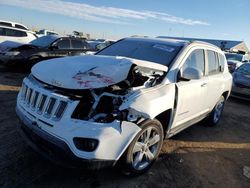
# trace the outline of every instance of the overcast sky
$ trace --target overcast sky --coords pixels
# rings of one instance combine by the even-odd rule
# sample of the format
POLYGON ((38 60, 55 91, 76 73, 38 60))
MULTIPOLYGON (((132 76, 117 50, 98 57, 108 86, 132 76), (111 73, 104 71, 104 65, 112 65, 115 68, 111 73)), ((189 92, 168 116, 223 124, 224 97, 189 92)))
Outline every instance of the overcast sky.
POLYGON ((0 0, 0 19, 21 22, 33 29, 40 29, 44 28, 57 31, 60 33, 71 33, 75 30, 91 34, 92 36, 100 38, 113 38, 117 39, 123 37, 134 35, 144 35, 151 36, 166 35, 171 36, 221 39, 236 40, 245 40, 250 49, 250 0, 236 0, 232 1, 226 0, 141 0, 126 0, 122 1, 116 0, 90 0, 92 1, 81 0, 0 0))

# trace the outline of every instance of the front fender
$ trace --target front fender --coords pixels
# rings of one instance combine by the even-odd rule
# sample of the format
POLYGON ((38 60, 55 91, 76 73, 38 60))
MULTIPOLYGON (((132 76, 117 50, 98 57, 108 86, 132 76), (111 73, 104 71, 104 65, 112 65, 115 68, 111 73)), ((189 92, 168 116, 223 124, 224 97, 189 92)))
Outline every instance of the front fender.
POLYGON ((170 84, 164 85, 160 85, 152 88, 142 89, 138 93, 137 95, 130 95, 123 103, 120 107, 119 110, 129 109, 131 108, 142 114, 145 118, 149 118, 152 119, 154 118, 162 112, 168 109, 173 109, 174 105, 175 95, 175 84, 170 84))

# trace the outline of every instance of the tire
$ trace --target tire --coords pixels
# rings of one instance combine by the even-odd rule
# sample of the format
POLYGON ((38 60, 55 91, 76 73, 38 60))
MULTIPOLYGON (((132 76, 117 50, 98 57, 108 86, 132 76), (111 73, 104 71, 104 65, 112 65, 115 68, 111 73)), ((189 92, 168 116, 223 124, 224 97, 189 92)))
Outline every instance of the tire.
POLYGON ((206 124, 209 126, 216 126, 219 122, 220 121, 223 110, 224 109, 225 99, 222 95, 219 100, 216 104, 213 110, 210 114, 206 119, 206 124))
POLYGON ((127 149, 122 158, 122 165, 123 173, 126 175, 139 175, 144 173, 145 172, 152 166, 159 154, 162 146, 164 135, 162 126, 160 122, 156 120, 146 120, 139 125, 142 129, 136 136, 127 149))

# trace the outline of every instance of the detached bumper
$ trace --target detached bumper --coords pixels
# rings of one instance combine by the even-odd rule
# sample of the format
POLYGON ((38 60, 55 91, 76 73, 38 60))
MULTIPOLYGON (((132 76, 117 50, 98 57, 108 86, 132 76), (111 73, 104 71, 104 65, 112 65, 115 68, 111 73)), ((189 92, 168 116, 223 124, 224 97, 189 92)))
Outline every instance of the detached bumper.
POLYGON ((20 132, 23 137, 26 141, 34 150, 40 154, 45 158, 57 164, 68 167, 80 167, 93 170, 108 167, 114 166, 115 162, 115 160, 91 160, 80 158, 74 155, 73 153, 65 142, 53 136, 42 130, 33 124, 32 123, 29 119, 22 115, 20 111, 16 109, 18 115, 20 119, 20 132))

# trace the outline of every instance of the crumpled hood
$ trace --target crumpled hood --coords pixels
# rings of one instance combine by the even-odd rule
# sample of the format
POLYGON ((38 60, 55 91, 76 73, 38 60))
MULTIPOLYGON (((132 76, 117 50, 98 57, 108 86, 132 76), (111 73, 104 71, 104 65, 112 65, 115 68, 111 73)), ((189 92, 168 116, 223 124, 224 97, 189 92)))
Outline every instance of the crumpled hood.
POLYGON ((132 59, 123 57, 119 57, 91 55, 86 55, 82 56, 77 56, 71 57, 59 58, 43 61, 33 66, 31 71, 33 76, 42 81, 46 83, 51 85, 68 89, 85 89, 100 88, 115 84, 120 82, 126 79, 128 75, 130 69, 133 64, 158 70, 167 71, 168 69, 167 67, 159 64, 146 61, 132 59))

